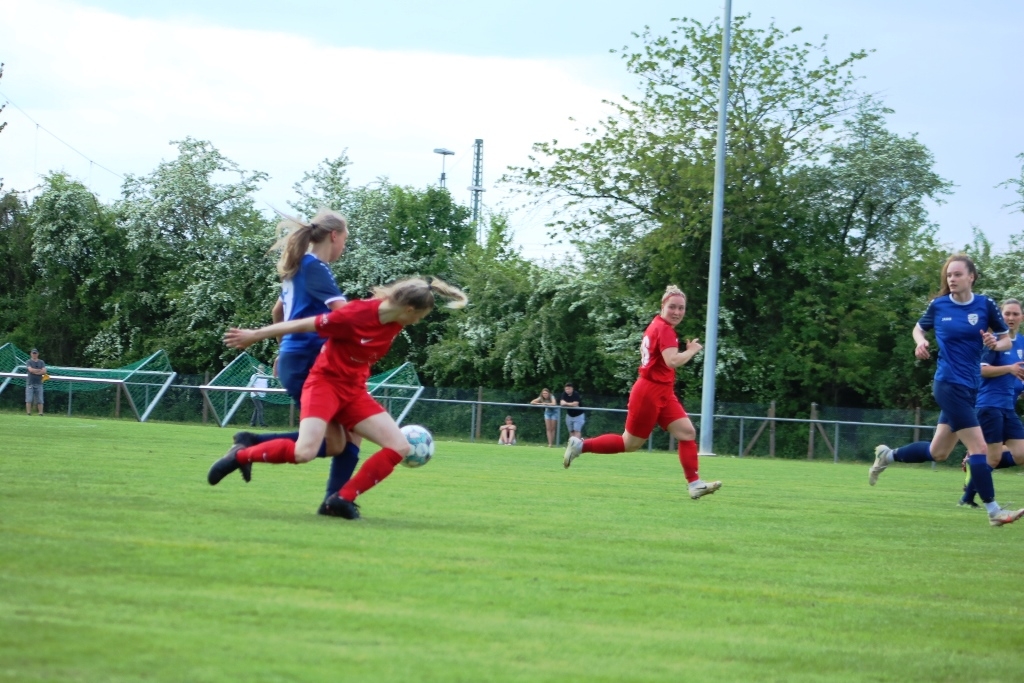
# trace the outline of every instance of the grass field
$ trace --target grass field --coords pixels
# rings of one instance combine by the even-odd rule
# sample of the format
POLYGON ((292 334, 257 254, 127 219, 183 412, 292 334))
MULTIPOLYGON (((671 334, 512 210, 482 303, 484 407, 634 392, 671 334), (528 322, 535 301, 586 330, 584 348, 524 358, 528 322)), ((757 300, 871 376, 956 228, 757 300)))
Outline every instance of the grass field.
MULTIPOLYGON (((226 449, 231 432, 217 428, 2 414, 0 423, 0 681, 172 681, 1024 681, 1024 598, 1020 585, 1024 524, 993 530, 982 513, 954 507, 962 477, 954 468, 893 467, 873 490, 866 485, 867 466, 782 460, 718 458, 703 460, 702 475, 725 481, 722 492, 695 503, 686 497, 678 462, 668 453, 582 457, 566 472, 556 449, 440 443, 434 462, 420 470, 401 469, 361 500, 364 519, 356 523, 315 516, 327 470, 323 460, 304 466, 255 466, 251 485, 234 474, 215 488, 205 483, 206 468, 226 449)), ((998 473, 1000 500, 1024 503, 1024 477, 998 473)))

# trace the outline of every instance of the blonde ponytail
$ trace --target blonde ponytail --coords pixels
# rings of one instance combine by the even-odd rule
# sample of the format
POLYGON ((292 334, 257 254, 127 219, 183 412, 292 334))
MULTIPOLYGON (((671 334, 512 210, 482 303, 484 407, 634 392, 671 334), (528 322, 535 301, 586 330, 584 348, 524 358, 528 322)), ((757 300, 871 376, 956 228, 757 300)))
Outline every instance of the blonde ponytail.
POLYGON ((455 309, 460 309, 467 305, 468 299, 462 290, 439 279, 428 276, 424 278, 416 277, 396 281, 383 286, 373 288, 373 297, 380 299, 386 299, 399 306, 410 306, 419 311, 434 309, 436 303, 435 294, 448 300, 444 307, 455 309))
POLYGON ((277 271, 282 280, 293 278, 300 268, 302 259, 309 250, 311 244, 317 244, 330 237, 331 233, 336 231, 347 235, 347 221, 340 213, 322 207, 308 224, 296 218, 287 216, 276 227, 277 240, 269 251, 282 251, 277 264, 277 271))

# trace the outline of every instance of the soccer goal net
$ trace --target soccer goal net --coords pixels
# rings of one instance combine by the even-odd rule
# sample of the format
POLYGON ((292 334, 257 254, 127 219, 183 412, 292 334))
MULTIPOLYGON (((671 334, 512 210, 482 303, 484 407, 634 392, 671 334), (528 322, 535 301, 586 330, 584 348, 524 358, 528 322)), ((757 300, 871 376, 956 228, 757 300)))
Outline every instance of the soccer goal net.
MULTIPOLYGON (((119 410, 122 394, 139 422, 145 422, 177 376, 164 350, 160 350, 137 362, 118 368, 86 368, 65 366, 47 365, 44 380, 45 391, 68 393, 69 407, 75 393, 104 391, 113 385, 119 410)), ((26 385, 28 355, 12 344, 8 343, 0 347, 0 375, 3 379, 0 389, 0 394, 11 384, 21 387, 26 385)))
MULTIPOLYGON (((226 427, 245 401, 254 394, 265 402, 281 405, 291 404, 291 399, 269 367, 246 353, 242 353, 207 384, 199 387, 205 402, 220 427, 226 427)), ((413 365, 407 362, 396 368, 373 376, 367 381, 367 389, 400 424, 424 390, 413 365)))

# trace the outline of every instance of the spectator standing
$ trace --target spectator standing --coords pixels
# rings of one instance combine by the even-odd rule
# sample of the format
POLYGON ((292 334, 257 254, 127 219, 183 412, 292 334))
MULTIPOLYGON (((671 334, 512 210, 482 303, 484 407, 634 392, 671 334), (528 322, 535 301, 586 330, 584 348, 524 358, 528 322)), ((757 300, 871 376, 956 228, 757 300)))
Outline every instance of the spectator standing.
POLYGON ((546 434, 549 448, 553 446, 555 437, 559 410, 557 401, 548 388, 543 388, 539 396, 531 401, 532 404, 545 406, 544 411, 544 417, 546 429, 546 434))
POLYGON ((250 422, 250 426, 266 427, 264 419, 264 408, 263 401, 267 392, 258 390, 268 388, 269 384, 266 375, 266 367, 261 364, 258 368, 258 373, 255 377, 252 386, 256 391, 249 392, 254 407, 250 422))
POLYGON ((25 398, 26 410, 27 415, 31 415, 32 404, 38 404, 38 414, 43 416, 44 408, 44 401, 43 378, 46 373, 46 365, 39 357, 39 353, 37 349, 33 348, 30 353, 31 357, 26 364, 27 374, 25 398))
POLYGON ((584 411, 579 408, 582 406, 582 396, 574 387, 571 382, 567 382, 564 386, 564 390, 559 399, 559 405, 566 409, 566 423, 571 437, 581 438, 581 434, 585 421, 584 411))

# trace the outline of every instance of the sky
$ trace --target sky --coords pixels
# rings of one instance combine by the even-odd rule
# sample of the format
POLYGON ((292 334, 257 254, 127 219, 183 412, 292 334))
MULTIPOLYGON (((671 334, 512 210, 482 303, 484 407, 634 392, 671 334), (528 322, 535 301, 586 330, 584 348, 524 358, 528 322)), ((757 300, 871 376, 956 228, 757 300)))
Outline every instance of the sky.
MULTIPOLYGON (((118 198, 122 174, 144 175, 176 154, 169 141, 190 137, 208 140, 242 168, 271 174, 257 196, 264 206, 288 211, 294 183, 324 159, 348 152, 352 182, 363 185, 382 177, 419 188, 439 181, 443 159, 431 150, 442 146, 456 152, 445 160, 447 184, 456 199, 469 203, 474 139, 484 139, 484 203, 490 210, 512 210, 512 228, 525 256, 539 259, 559 253, 543 226, 551 217, 542 209, 523 209, 498 181, 508 166, 527 165, 533 143, 555 139, 570 144, 584 140, 580 127, 597 122, 610 111, 603 102, 634 92, 636 84, 610 49, 639 44, 631 35, 649 25, 655 34, 668 33, 674 16, 690 16, 706 23, 722 16, 721 0, 546 1, 523 0, 513 3, 293 0, 287 4, 257 0, 91 0, 0 0, 0 61, 5 63, 0 100, 12 103, 0 115, 9 125, 0 135, 0 175, 7 189, 29 189, 46 171, 62 169, 85 182, 105 201, 118 198)), ((828 3, 787 0, 752 2, 734 1, 733 15, 751 13, 754 26, 803 27, 803 38, 817 43, 826 34, 833 61, 861 48, 875 51, 857 67, 861 90, 878 95, 892 110, 889 128, 902 135, 914 134, 934 152, 937 172, 957 185, 945 204, 930 208, 943 242, 957 248, 969 241, 975 225, 1003 250, 1011 235, 1024 232, 1024 215, 1003 208, 1017 197, 998 183, 1019 175, 1024 151, 1024 75, 1024 2, 997 0, 983 3, 862 0, 828 3)))

